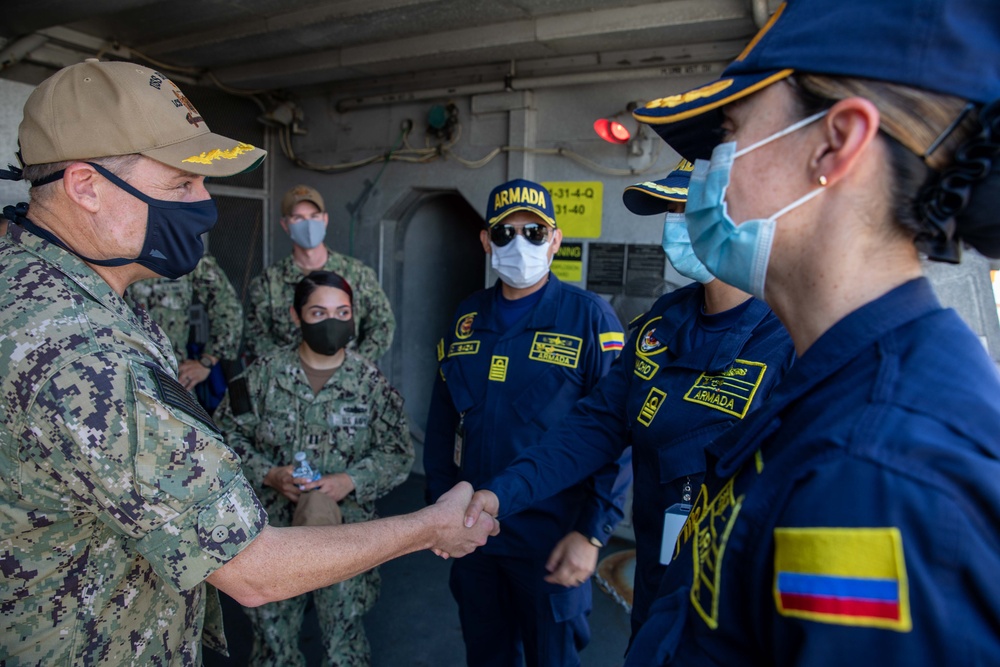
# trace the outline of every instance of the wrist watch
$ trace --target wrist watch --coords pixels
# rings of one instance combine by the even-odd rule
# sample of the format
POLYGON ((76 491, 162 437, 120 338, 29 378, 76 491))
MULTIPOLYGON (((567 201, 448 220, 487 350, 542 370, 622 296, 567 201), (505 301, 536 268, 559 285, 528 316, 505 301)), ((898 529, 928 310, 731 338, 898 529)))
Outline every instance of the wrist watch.
POLYGON ((596 537, 593 536, 589 537, 589 542, 593 545, 598 548, 601 548, 605 545, 596 537))
POLYGON ((200 364, 209 369, 213 368, 215 364, 213 362, 211 358, 206 355, 202 355, 199 360, 200 364))

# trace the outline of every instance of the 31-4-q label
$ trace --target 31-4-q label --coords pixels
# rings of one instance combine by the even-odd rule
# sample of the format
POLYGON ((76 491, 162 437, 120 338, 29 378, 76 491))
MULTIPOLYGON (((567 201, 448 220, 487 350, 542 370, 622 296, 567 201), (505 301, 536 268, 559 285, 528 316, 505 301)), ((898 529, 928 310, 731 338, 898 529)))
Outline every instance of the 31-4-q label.
POLYGON ((603 183, 599 181, 591 182, 545 182, 541 184, 551 192, 557 225, 563 230, 564 237, 573 238, 597 238, 601 236, 603 202, 603 183))

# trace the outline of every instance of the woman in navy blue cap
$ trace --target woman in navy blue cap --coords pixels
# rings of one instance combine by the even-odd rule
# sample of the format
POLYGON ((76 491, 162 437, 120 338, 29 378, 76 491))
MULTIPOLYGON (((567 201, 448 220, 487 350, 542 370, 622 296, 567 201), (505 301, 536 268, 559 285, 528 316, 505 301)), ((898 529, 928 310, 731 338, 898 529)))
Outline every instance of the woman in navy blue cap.
POLYGON ((622 197, 628 209, 640 215, 665 214, 663 247, 673 268, 694 282, 660 297, 650 309, 632 321, 630 338, 606 377, 554 428, 479 491, 489 511, 502 519, 539 499, 578 482, 631 447, 634 475, 633 523, 636 540, 636 571, 631 616, 633 630, 642 625, 672 552, 673 543, 705 473, 704 446, 761 405, 790 365, 795 352, 786 331, 764 302, 713 277, 693 254, 683 215, 692 165, 684 160, 665 179, 629 186, 622 197))
POLYGON ((921 272, 920 254, 957 262, 962 239, 989 256, 1000 255, 1000 66, 1000 3, 974 0, 793 0, 782 7, 720 81, 635 111, 684 156, 697 159, 691 180, 686 215, 695 251, 709 270, 727 282, 766 299, 792 335, 799 359, 761 410, 708 446, 708 470, 647 620, 634 640, 626 665, 995 665, 1000 655, 1000 384, 994 362, 956 313, 942 308, 921 272))

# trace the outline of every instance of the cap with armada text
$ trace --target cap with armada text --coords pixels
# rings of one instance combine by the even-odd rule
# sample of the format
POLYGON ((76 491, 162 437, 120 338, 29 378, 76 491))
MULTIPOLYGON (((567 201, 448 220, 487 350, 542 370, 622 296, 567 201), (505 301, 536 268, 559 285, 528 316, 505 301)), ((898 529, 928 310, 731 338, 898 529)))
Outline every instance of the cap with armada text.
POLYGON ((285 193, 282 200, 282 216, 289 217, 297 204, 303 201, 307 201, 316 205, 320 212, 325 212, 325 206, 323 198, 316 189, 306 185, 297 185, 285 193))
POLYGON ((799 72, 854 77, 883 81, 953 96, 977 103, 989 103, 1000 97, 1000 3, 995 0, 824 0, 789 0, 778 7, 773 16, 717 81, 680 94, 654 100, 632 112, 636 119, 650 125, 673 148, 687 159, 707 159, 718 142, 716 131, 721 124, 721 108, 799 72))
POLYGON ((21 159, 26 166, 132 154, 140 154, 180 170, 206 176, 223 177, 251 170, 259 165, 266 155, 266 151, 236 140, 212 133, 201 114, 175 84, 159 71, 128 62, 100 62, 94 58, 60 70, 41 83, 26 100, 18 133, 21 159))
POLYGON ((550 192, 543 185, 524 179, 515 179, 498 186, 492 190, 489 196, 486 217, 487 227, 491 227, 516 211, 527 211, 535 214, 554 229, 556 225, 554 209, 550 192))
POLYGON ((670 203, 683 203, 687 202, 688 186, 693 166, 691 162, 682 159, 671 173, 665 178, 655 181, 649 181, 628 186, 623 193, 623 201, 626 207, 633 213, 637 215, 655 215, 667 212, 670 203))

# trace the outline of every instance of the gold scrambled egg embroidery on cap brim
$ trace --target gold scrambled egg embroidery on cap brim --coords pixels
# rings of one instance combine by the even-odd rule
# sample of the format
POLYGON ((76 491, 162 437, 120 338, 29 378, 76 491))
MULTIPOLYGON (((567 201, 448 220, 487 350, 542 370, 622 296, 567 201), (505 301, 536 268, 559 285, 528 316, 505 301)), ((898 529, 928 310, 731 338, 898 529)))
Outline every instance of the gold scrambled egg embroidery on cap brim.
POLYGON ((704 98, 713 96, 733 85, 733 79, 722 79, 703 87, 680 94, 666 97, 651 101, 646 106, 647 109, 661 108, 672 108, 704 98))
POLYGON ((208 165, 217 160, 224 159, 235 159, 244 153, 249 152, 256 148, 252 145, 240 142, 234 147, 230 149, 216 149, 183 159, 182 162, 188 162, 208 165))

